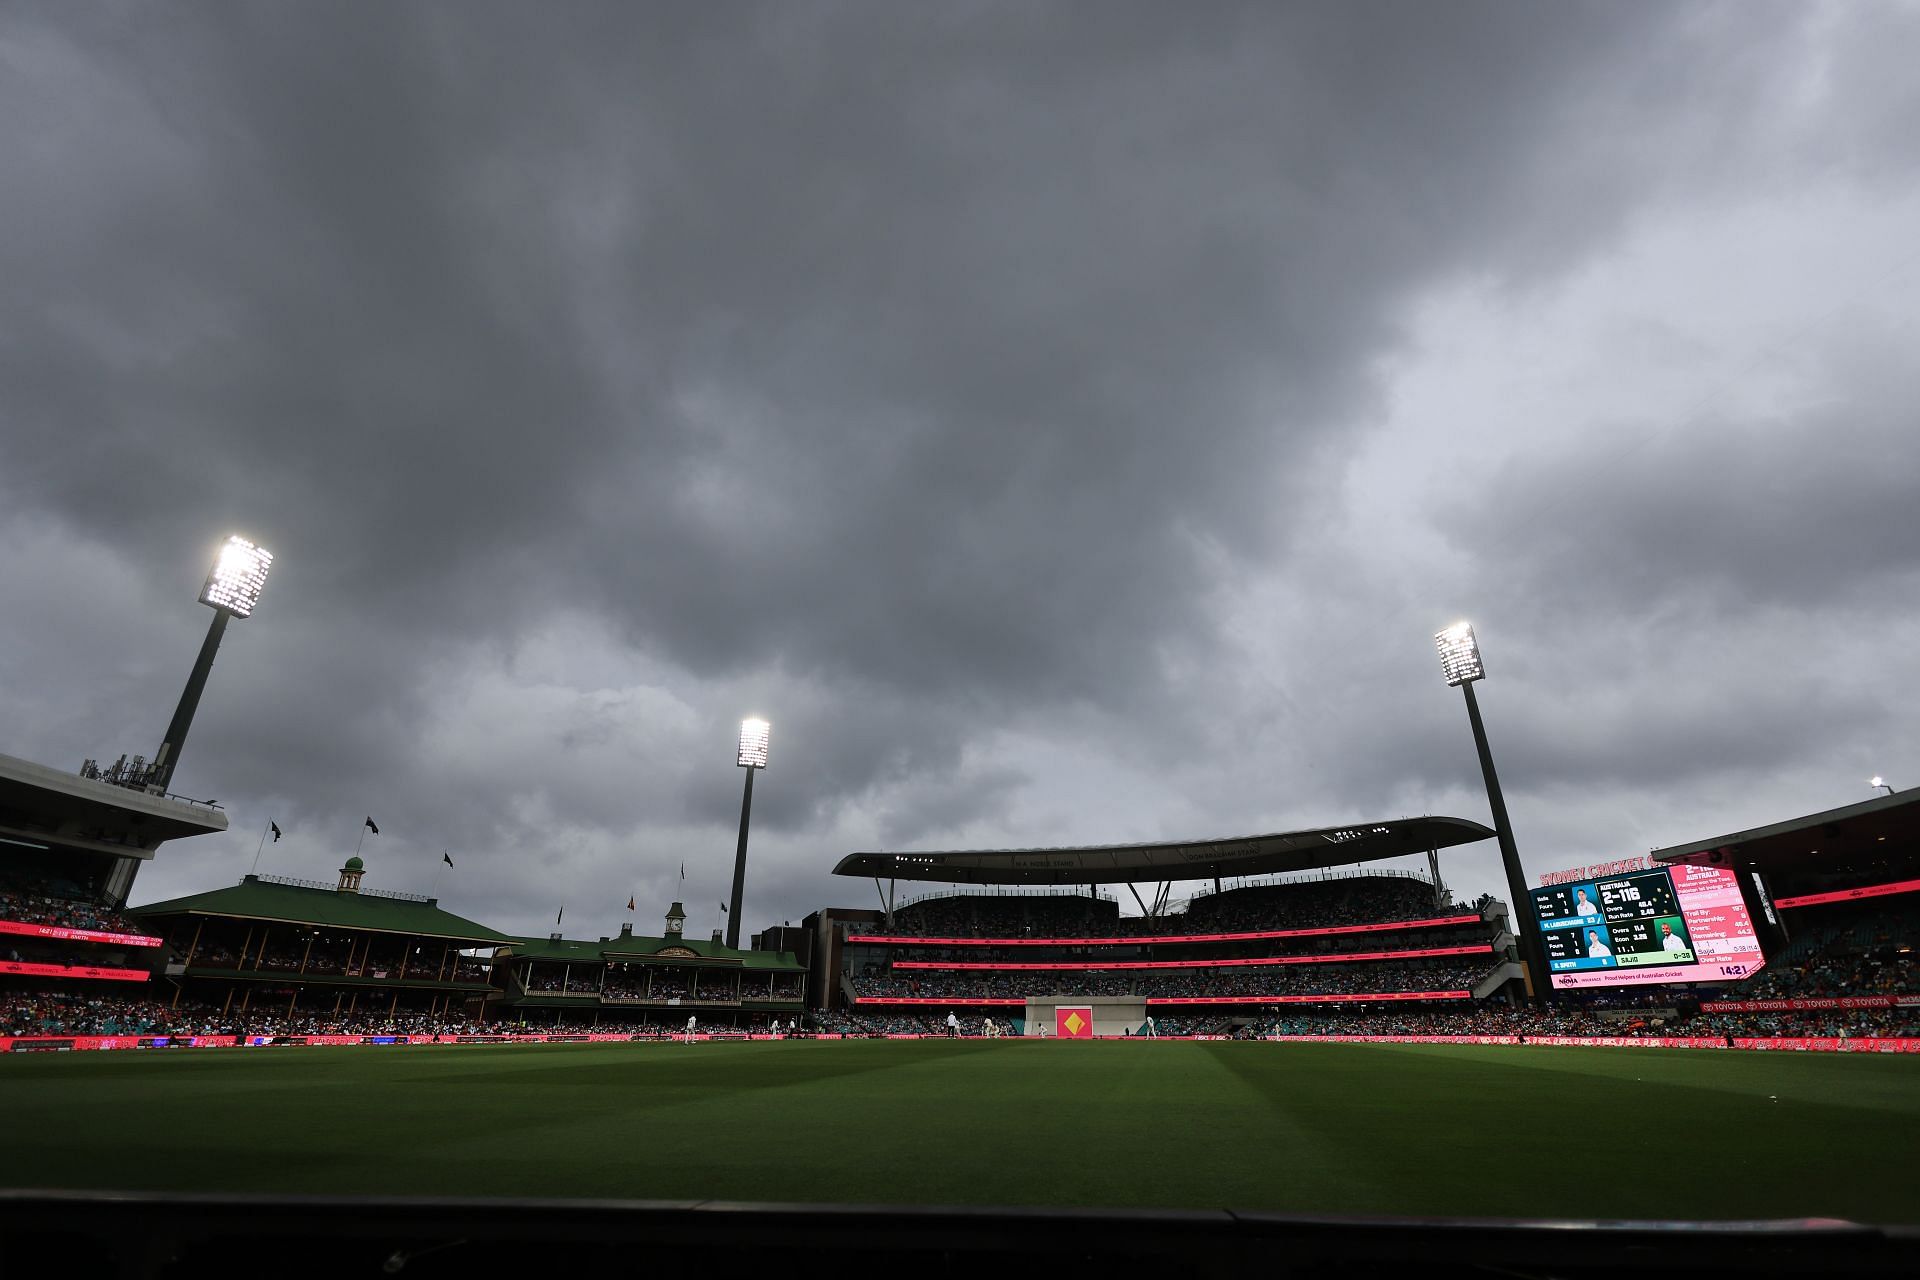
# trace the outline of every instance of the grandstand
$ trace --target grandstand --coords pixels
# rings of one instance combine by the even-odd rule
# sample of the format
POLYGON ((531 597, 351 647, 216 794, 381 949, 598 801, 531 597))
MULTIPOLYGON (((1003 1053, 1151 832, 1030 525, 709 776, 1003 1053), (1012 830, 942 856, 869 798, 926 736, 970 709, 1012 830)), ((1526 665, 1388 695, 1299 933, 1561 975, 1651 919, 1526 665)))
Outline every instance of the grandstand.
POLYGON ((1701 1025, 1734 1036, 1757 1034, 1808 1038, 1895 1037, 1920 1035, 1920 978, 1916 977, 1915 952, 1920 946, 1920 791, 1908 790, 1835 809, 1653 852, 1655 862, 1732 869, 1749 890, 1776 946, 1761 974, 1700 1000, 1701 1025))
POLYGON ((136 916, 164 940, 171 957, 165 968, 171 1003, 214 1010, 259 1032, 323 1034, 364 1012, 389 1020, 410 1020, 425 1025, 480 1015, 490 993, 491 951, 508 940, 495 930, 445 911, 433 898, 363 888, 364 864, 358 856, 346 859, 336 884, 248 874, 236 885, 141 907, 136 916))
POLYGON ((704 1025, 763 1026, 776 1017, 791 1022, 803 1013, 806 969, 790 952, 730 949, 717 937, 708 941, 684 937, 685 909, 676 901, 665 917, 665 933, 658 937, 639 936, 625 925, 619 935, 594 942, 567 940, 558 936, 510 939, 495 955, 497 994, 495 1017, 533 1027, 562 1023, 582 1023, 604 1029, 665 1027, 692 1014, 704 1025))
POLYGON ((0 1009, 8 1012, 76 1005, 107 1012, 81 1016, 119 1025, 122 1005, 138 1010, 154 998, 149 994, 163 955, 161 939, 124 908, 139 868, 167 841, 226 830, 228 820, 218 806, 119 784, 109 778, 68 774, 25 760, 0 754, 0 1009))
POLYGON ((828 1012, 853 1030, 940 1031, 951 1012, 971 1028, 990 1018, 1023 1035, 1141 1034, 1149 1017, 1172 1028, 1243 1034, 1275 1025, 1281 1007, 1362 1008, 1409 1004, 1509 1002, 1525 988, 1504 903, 1455 904, 1436 876, 1338 867, 1407 853, 1410 842, 1434 850, 1491 835, 1485 828, 1459 819, 1426 818, 1238 839, 1064 850, 1018 850, 931 854, 855 854, 841 862, 838 874, 861 876, 896 867, 921 878, 984 885, 1005 874, 993 891, 938 891, 894 907, 883 892, 879 921, 843 925, 828 1012), (1139 917, 1121 917, 1116 900, 1095 886, 1171 870, 1214 882, 1214 889, 1170 910, 1165 882, 1139 917), (1083 894, 1046 887, 1070 881, 1090 885, 1083 894))
POLYGON ((248 874, 238 885, 147 906, 136 913, 167 946, 170 1008, 201 1012, 222 1028, 259 1036, 428 1032, 457 1027, 472 1035, 516 1029, 585 1031, 662 1027, 692 1012, 705 1023, 736 1023, 803 1011, 804 969, 790 954, 741 951, 681 936, 684 914, 675 903, 663 938, 636 937, 630 928, 600 941, 513 937, 447 911, 433 898, 365 889, 365 863, 356 855, 342 867, 337 885, 248 874))
POLYGON ((116 909, 126 904, 139 867, 154 857, 161 844, 171 840, 227 830, 227 817, 218 805, 117 783, 96 769, 88 776, 66 773, 13 756, 0 755, 0 874, 51 877, 68 882, 78 901, 97 902, 116 909))

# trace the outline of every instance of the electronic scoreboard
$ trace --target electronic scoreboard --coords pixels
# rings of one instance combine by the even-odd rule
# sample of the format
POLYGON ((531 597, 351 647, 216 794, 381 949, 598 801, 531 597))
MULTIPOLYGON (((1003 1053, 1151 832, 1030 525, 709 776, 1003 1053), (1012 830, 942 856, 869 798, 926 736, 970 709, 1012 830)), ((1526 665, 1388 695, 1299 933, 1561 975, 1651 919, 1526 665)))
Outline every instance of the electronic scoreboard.
POLYGON ((1762 947, 1733 871, 1678 864, 1586 879, 1551 878, 1565 881, 1533 890, 1531 896, 1553 985, 1562 988, 1650 983, 1740 981, 1764 965, 1762 947))

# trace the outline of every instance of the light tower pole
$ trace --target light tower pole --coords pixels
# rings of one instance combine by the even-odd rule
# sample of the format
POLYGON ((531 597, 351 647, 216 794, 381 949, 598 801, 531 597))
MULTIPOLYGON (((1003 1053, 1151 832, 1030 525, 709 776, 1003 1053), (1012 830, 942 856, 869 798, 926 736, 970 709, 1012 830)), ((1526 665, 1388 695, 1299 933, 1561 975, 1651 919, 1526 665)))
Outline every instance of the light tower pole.
POLYGON ((767 765, 770 724, 757 716, 742 720, 738 743, 737 766, 746 770, 726 935, 726 946, 737 949, 741 915, 754 774, 767 765))
POLYGON ((169 787, 229 618, 246 619, 256 606, 273 558, 271 553, 236 534, 226 540, 198 598, 214 610, 214 616, 152 766, 148 788, 164 794, 169 787))
POLYGON ((1539 932, 1531 916, 1531 900, 1473 686, 1486 675, 1472 626, 1462 621, 1438 633, 1435 637, 1448 686, 1460 686, 1464 695, 1511 897, 1510 924, 1520 941, 1536 1003, 1544 1008, 1549 1001, 1550 977, 1539 932))

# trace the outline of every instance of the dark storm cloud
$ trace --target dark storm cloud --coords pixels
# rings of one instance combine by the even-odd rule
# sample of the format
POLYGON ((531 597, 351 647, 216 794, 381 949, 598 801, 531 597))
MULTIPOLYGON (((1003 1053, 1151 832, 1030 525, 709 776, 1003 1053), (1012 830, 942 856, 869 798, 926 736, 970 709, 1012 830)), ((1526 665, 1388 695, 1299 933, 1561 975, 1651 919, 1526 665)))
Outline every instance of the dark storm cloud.
POLYGON ((1597 430, 1578 452, 1511 466, 1492 485, 1493 501, 1455 510, 1450 525, 1464 548, 1484 536, 1515 554, 1531 598, 1544 610, 1577 593, 1582 607, 1604 611, 1655 610, 1679 600, 1705 606, 1725 618, 1780 605, 1814 606, 1844 603, 1861 591, 1883 592, 1920 566, 1920 522, 1913 518, 1913 496, 1920 491, 1920 454, 1914 450, 1911 407, 1920 397, 1912 370, 1900 367, 1881 374, 1877 394, 1814 408, 1783 421, 1689 423, 1681 434, 1649 440, 1646 423, 1597 430))
MULTIPOLYGON (((242 527, 281 554, 261 615, 230 638, 179 783, 296 810, 313 827, 382 795, 408 828, 476 848, 574 843, 583 867, 619 855, 665 874, 688 845, 729 848, 738 783, 721 749, 748 708, 775 719, 777 769, 757 812, 778 841, 768 889, 814 877, 841 852, 836 822, 907 843, 1013 804, 1032 771, 980 757, 994 733, 1091 716, 1117 755, 1144 762, 1244 741, 1218 596, 1233 575, 1296 572, 1358 440, 1383 414, 1378 360, 1404 339, 1405 308, 1423 289, 1470 276, 1543 289, 1662 204, 1738 189, 1753 165, 1828 166, 1826 116, 1780 117, 1806 98, 1797 50, 1817 17, 1796 7, 885 5, 411 6, 217 9, 44 6, 3 17, 0 359, 8 461, 0 485, 18 527, 88 540, 69 554, 76 579, 107 583, 143 641, 70 662, 41 649, 33 676, 82 704, 15 702, 22 755, 97 753, 162 715, 198 622, 182 614, 211 534, 242 527)), ((1906 146, 1894 100, 1843 78, 1847 111, 1881 122, 1846 155, 1906 146)), ((11 562, 8 589, 42 608, 61 586, 11 562)), ((1834 17, 1843 69, 1884 55, 1834 17)), ((488 887, 503 911, 536 872, 523 866, 488 887)), ((1600 543, 1629 522, 1617 511, 1588 531, 1600 543)))

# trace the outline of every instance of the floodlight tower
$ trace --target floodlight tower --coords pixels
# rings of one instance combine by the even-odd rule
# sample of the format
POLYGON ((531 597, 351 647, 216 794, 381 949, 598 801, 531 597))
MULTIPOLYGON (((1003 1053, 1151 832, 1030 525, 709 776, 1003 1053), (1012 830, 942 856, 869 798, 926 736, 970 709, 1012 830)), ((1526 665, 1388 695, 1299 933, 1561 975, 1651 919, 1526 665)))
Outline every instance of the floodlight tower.
POLYGON ((1544 1007, 1548 1001, 1550 979, 1538 930, 1531 918, 1531 899, 1472 684, 1486 675, 1472 626, 1463 620, 1436 634, 1435 638, 1447 684, 1463 690, 1512 901, 1510 922, 1519 939, 1531 974, 1535 1002, 1544 1007))
POLYGON ((199 601, 215 610, 213 619, 161 745, 154 758, 149 788, 164 793, 170 784, 218 648, 229 618, 248 618, 257 604, 273 558, 272 553, 235 534, 224 544, 200 594, 199 601))
POLYGON ((725 944, 730 948, 737 948, 743 892, 754 774, 767 765, 770 727, 766 720, 754 716, 741 722, 738 742, 737 765, 746 771, 725 944))

